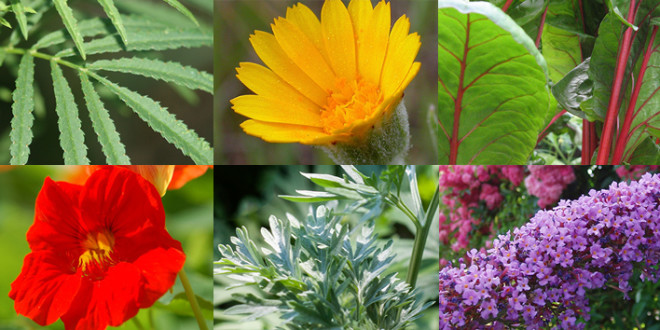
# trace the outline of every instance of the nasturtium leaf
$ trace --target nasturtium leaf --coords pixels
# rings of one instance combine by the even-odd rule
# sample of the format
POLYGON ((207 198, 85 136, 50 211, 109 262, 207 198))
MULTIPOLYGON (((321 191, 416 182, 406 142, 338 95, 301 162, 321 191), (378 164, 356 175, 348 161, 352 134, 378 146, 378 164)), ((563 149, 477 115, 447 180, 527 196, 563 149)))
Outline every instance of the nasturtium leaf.
POLYGON ((543 57, 527 34, 509 17, 490 3, 444 0, 439 2, 438 23, 438 109, 441 132, 438 137, 441 164, 525 164, 537 142, 537 137, 549 114, 552 115, 555 109, 548 86, 548 71, 543 57))

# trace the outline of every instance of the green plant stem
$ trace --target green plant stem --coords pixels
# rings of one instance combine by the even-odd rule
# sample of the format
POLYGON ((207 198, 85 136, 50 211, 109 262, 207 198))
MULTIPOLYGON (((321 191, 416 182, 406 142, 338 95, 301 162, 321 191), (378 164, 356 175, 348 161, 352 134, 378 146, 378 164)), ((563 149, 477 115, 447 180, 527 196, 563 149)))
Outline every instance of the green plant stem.
POLYGON ((54 61, 59 64, 66 66, 79 71, 87 71, 87 69, 81 66, 54 56, 39 52, 33 49, 28 49, 8 47, 0 47, 0 52, 4 52, 8 54, 13 54, 20 55, 29 54, 34 57, 50 61, 54 61))
POLYGON ((409 269, 406 281, 413 288, 415 288, 418 275, 421 264, 424 249, 433 219, 436 213, 435 211, 439 205, 439 187, 437 187, 426 212, 424 223, 421 229, 416 232, 413 250, 409 266, 409 269))
POLYGON ((184 269, 179 272, 179 277, 184 288, 186 296, 189 301, 200 330, 209 330, 204 319, 200 308, 193 290, 184 269))

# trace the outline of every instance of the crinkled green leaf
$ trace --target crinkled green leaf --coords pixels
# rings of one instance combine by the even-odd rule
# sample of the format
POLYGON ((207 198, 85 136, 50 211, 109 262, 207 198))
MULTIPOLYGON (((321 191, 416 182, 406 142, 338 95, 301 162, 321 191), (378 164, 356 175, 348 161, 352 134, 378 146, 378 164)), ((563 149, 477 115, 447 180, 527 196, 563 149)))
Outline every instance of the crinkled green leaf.
POLYGON ((581 63, 572 70, 562 79, 552 87, 552 93, 561 106, 572 114, 584 119, 588 119, 586 114, 581 109, 581 104, 592 97, 593 89, 593 83, 589 78, 588 72, 589 68, 590 58, 588 58, 582 63, 581 63))
POLYGON ((200 89, 210 93, 213 93, 213 76, 205 72, 202 72, 192 67, 182 65, 175 62, 165 62, 158 60, 134 57, 132 58, 123 58, 112 60, 99 60, 87 66, 88 68, 127 73, 140 75, 173 83, 179 84, 192 89, 200 89))
POLYGON ((123 24, 121 15, 119 13, 115 5, 113 0, 98 0, 101 5, 109 18, 110 18, 117 31, 121 37, 124 44, 127 44, 127 38, 126 31, 123 24))
POLYGON ((16 82, 16 88, 12 94, 13 100, 12 111, 13 117, 11 123, 11 129, 10 136, 11 142, 10 151, 11 157, 10 164, 15 165, 23 165, 27 163, 30 151, 29 146, 33 138, 32 127, 34 119, 33 113, 34 107, 34 90, 33 86, 34 82, 34 59, 31 55, 27 54, 22 57, 18 70, 18 76, 16 82))
POLYGON ((108 113, 95 90, 86 73, 82 72, 79 73, 82 89, 93 126, 103 150, 108 164, 117 165, 130 165, 130 160, 126 154, 124 145, 120 141, 119 135, 108 113))
MULTIPOLYGON (((193 29, 131 29, 127 27, 128 35, 128 42, 127 51, 161 50, 209 46, 212 44, 213 38, 212 34, 193 29)), ((109 53, 123 51, 124 49, 114 36, 107 36, 107 37, 96 39, 86 42, 83 46, 87 54, 109 53)), ((66 57, 75 55, 74 49, 66 49, 55 55, 59 57, 66 57)))
POLYGON ((65 26, 72 38, 76 47, 80 54, 83 59, 86 59, 86 55, 85 50, 83 47, 83 38, 80 32, 76 18, 74 17, 71 9, 68 5, 66 0, 52 0, 65 26))
POLYGON ((652 138, 647 137, 638 145, 626 163, 632 164, 645 165, 660 165, 660 146, 654 142, 652 138))
POLYGON ((525 32, 510 18, 499 9, 488 3, 447 0, 439 2, 438 23, 438 77, 439 121, 441 132, 438 138, 439 142, 440 164, 524 164, 535 147, 538 134, 548 116, 555 110, 550 101, 550 92, 547 86, 548 72, 543 57, 525 32))
POLYGON ((11 0, 11 8, 14 13, 20 29, 23 36, 26 41, 28 37, 27 17, 26 19, 25 8, 20 0, 11 0))
POLYGON ((84 143, 84 137, 78 113, 78 109, 71 90, 60 68, 56 62, 51 61, 51 70, 56 101, 56 112, 59 118, 58 125, 60 132, 60 143, 64 153, 64 162, 68 165, 85 165, 90 163, 87 157, 87 148, 84 143))
POLYGON ((198 136, 197 133, 191 130, 182 122, 176 119, 174 115, 170 113, 157 102, 148 97, 139 94, 116 84, 96 74, 89 73, 94 78, 106 86, 136 112, 140 118, 146 122, 153 129, 161 134, 166 140, 174 145, 197 164, 213 164, 213 152, 208 142, 198 136))
POLYGON ((199 24, 193 14, 183 5, 177 0, 162 0, 164 1, 174 8, 187 17, 193 22, 196 24, 194 25, 199 25, 199 24))

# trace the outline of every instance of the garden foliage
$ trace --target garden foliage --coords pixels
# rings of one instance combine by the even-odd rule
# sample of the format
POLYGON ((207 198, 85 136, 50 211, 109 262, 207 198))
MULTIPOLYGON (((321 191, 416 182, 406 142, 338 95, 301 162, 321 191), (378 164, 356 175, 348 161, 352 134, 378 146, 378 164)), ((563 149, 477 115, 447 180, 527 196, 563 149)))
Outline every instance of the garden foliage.
POLYGON ((391 166, 378 176, 367 177, 352 166, 343 166, 347 174, 343 178, 327 174, 302 173, 326 191, 298 190, 299 196, 281 196, 289 200, 304 202, 319 202, 324 204, 310 210, 305 219, 300 220, 287 212, 286 220, 271 216, 269 220, 270 230, 262 227, 261 235, 268 246, 259 247, 244 228, 237 229, 237 236, 231 239, 233 245, 220 245, 219 249, 223 257, 216 264, 215 274, 224 274, 245 284, 256 285, 261 296, 248 293, 234 296, 241 304, 230 307, 226 313, 248 314, 246 320, 254 319, 276 311, 291 329, 324 328, 375 329, 398 329, 406 327, 434 302, 425 302, 416 286, 427 235, 437 213, 439 197, 437 192, 426 209, 422 204, 414 167, 391 166), (395 248, 392 240, 379 239, 374 232, 374 219, 382 213, 388 205, 403 211, 414 224, 417 229, 408 272, 404 282, 392 268, 395 256, 392 252, 395 248), (411 187, 412 200, 403 197, 402 185, 407 182, 411 187), (358 214, 357 224, 351 225, 346 216, 358 214))
MULTIPOLYGON (((20 56, 13 98, 10 140, 11 164, 27 164, 33 135, 35 100, 41 93, 35 81, 35 61, 49 61, 56 104, 54 108, 58 118, 59 138, 65 164, 88 164, 87 147, 81 126, 78 105, 84 103, 108 164, 130 164, 130 159, 101 96, 111 96, 121 100, 155 131, 197 164, 212 164, 212 150, 209 143, 152 98, 122 86, 105 77, 103 72, 116 72, 140 76, 178 85, 187 89, 213 93, 212 75, 192 67, 151 57, 157 52, 174 49, 211 46, 212 34, 208 28, 201 27, 192 13, 179 0, 165 0, 161 2, 113 0, 98 0, 98 4, 108 17, 95 17, 71 6, 67 0, 12 0, 8 3, 3 0, 0 4, 0 22, 12 30, 4 40, 0 40, 0 64, 13 65, 6 57, 20 56), (53 31, 46 31, 40 20, 51 11, 56 11, 64 28, 53 31), (74 70, 80 82, 73 82, 65 79, 64 70, 74 70), (85 100, 75 100, 72 88, 79 84, 85 100), (170 6, 176 10, 162 10, 170 6), (10 24, 10 20, 16 21, 16 26, 10 24)), ((199 6, 203 1, 193 1, 199 6)))
POLYGON ((656 36, 660 20, 660 1, 610 0, 583 1, 579 0, 492 0, 488 2, 469 2, 457 0, 440 0, 438 15, 438 113, 440 162, 446 164, 518 164, 527 162, 601 164, 657 164, 660 156, 659 133, 660 76, 658 69, 660 38, 656 36), (571 143, 557 143, 557 135, 571 143), (559 119, 571 115, 575 120, 559 119))

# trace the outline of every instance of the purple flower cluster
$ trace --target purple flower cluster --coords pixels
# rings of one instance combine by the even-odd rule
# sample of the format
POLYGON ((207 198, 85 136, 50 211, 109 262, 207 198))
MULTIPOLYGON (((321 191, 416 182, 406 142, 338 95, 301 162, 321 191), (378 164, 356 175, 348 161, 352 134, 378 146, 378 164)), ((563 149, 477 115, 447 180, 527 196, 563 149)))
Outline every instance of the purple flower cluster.
POLYGON ((439 274, 440 329, 459 328, 497 328, 524 326, 535 328, 554 326, 566 329, 583 328, 584 324, 577 321, 580 317, 589 320, 589 302, 585 294, 586 290, 602 288, 608 286, 623 292, 626 299, 631 287, 629 283, 634 269, 638 269, 642 280, 657 281, 659 274, 658 263, 660 259, 660 175, 645 174, 639 182, 612 184, 609 189, 598 191, 594 190, 574 201, 562 201, 552 210, 540 211, 524 226, 500 236, 493 243, 493 247, 484 253, 473 249, 467 254, 467 264, 462 258, 458 267, 447 266, 439 274))

